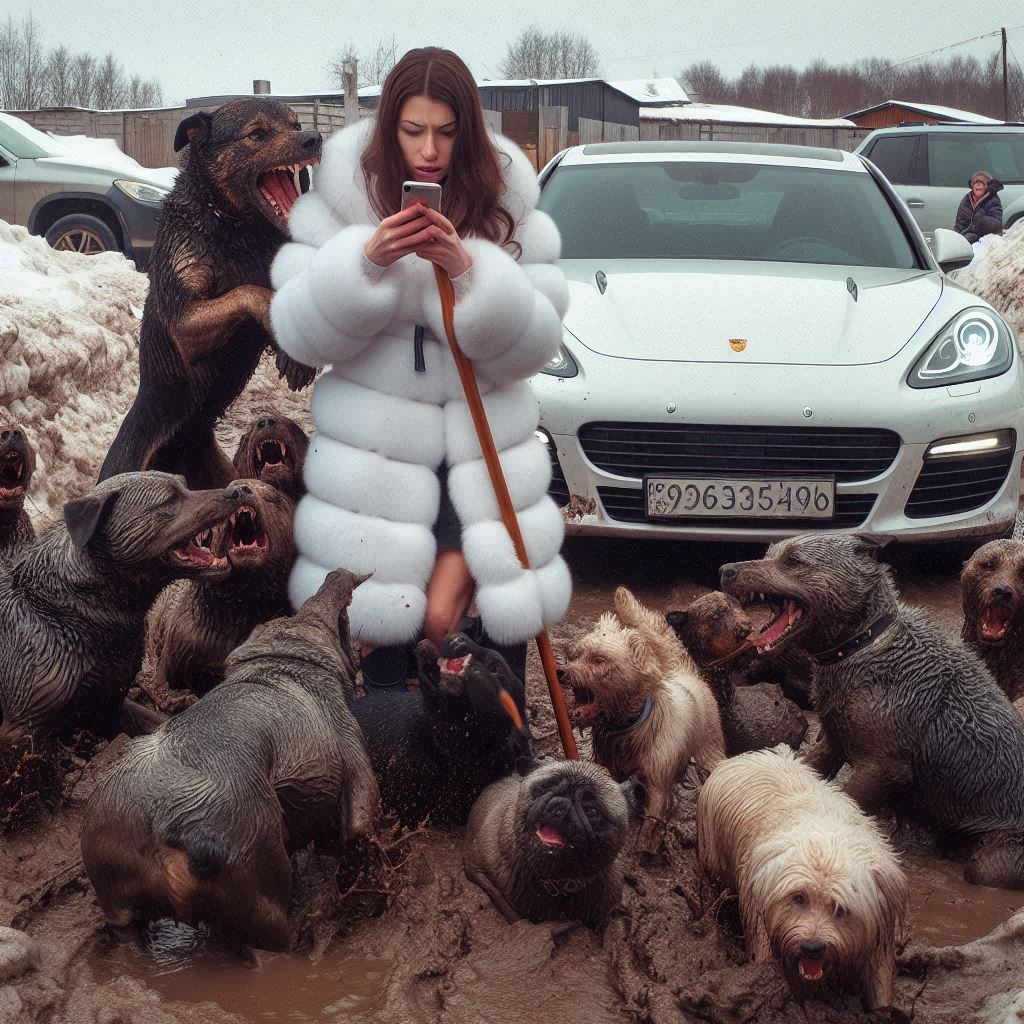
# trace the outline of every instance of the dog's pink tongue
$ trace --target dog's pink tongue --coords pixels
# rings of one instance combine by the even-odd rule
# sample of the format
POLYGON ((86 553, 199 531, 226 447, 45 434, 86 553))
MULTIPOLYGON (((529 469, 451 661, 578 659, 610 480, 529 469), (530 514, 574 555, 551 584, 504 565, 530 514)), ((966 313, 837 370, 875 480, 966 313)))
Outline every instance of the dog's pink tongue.
POLYGON ((261 179, 261 184, 267 193, 271 195, 284 214, 288 213, 297 195, 291 176, 287 171, 277 170, 266 173, 261 179))
POLYGON ((1010 610, 998 606, 988 608, 982 619, 981 630, 983 637, 991 639, 998 639, 1002 637, 1007 628, 1010 616, 1010 610))
POLYGON ((800 971, 802 976, 810 980, 816 980, 821 977, 823 970, 823 963, 819 960, 814 960, 804 957, 800 957, 800 971))
POLYGON ((566 846, 566 840, 558 830, 548 825, 543 825, 536 828, 536 833, 543 843, 554 846, 566 846))
POLYGON ((779 638, 789 625, 789 612, 788 607, 780 615, 765 627, 763 631, 752 638, 758 646, 764 646, 772 643, 779 638))

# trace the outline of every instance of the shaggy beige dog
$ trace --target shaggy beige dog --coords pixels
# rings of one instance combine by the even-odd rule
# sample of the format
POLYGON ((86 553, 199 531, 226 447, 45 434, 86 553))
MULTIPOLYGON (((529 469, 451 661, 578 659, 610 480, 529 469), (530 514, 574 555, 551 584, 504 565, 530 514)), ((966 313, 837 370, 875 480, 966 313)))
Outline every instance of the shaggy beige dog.
POLYGON ((619 587, 614 595, 615 613, 604 613, 588 635, 565 646, 560 680, 571 692, 571 718, 578 727, 592 729, 594 760, 606 767, 619 783, 636 773, 646 789, 646 817, 664 821, 673 809, 672 785, 691 759, 708 771, 724 757, 724 741, 717 702, 695 664, 661 614, 643 607, 625 587, 619 587))
POLYGON ((856 988, 868 1010, 892 1005, 895 952, 903 937, 910 889, 897 857, 874 822, 833 783, 825 782, 784 746, 743 754, 721 763, 705 782, 697 802, 698 855, 705 870, 738 892, 747 948, 756 961, 776 957, 794 997, 800 1000, 816 993, 825 982, 839 988, 856 988))

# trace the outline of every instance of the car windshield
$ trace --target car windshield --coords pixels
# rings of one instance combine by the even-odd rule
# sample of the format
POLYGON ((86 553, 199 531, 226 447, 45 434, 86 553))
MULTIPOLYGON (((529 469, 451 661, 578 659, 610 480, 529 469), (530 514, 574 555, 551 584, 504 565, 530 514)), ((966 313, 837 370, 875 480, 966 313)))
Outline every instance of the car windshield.
POLYGON ((34 159, 53 155, 52 141, 46 135, 27 123, 16 119, 10 119, 0 116, 0 144, 19 159, 34 159))
POLYGON ((558 167, 545 185, 539 206, 555 219, 562 236, 562 258, 573 259, 649 258, 734 260, 848 265, 913 269, 920 265, 898 220, 871 176, 867 173, 792 166, 728 162, 665 161, 558 167))

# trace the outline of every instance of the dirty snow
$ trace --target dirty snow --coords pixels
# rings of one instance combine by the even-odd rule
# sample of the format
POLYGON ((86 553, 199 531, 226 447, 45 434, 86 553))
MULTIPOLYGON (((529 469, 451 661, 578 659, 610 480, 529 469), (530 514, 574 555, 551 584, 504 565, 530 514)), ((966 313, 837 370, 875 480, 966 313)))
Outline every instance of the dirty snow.
POLYGON ((1024 220, 1020 220, 1002 236, 987 236, 975 246, 976 254, 971 263, 963 269, 952 272, 949 276, 958 284, 989 302, 1001 313, 1013 329, 1020 344, 1024 343, 1024 220))

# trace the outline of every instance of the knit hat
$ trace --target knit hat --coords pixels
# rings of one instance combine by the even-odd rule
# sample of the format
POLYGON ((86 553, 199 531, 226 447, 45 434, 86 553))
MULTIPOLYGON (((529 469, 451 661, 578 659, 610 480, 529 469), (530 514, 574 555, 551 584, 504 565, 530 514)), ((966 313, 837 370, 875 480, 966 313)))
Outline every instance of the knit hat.
POLYGON ((982 169, 973 174, 970 180, 970 184, 972 187, 975 181, 980 180, 987 186, 992 179, 992 175, 982 169))

